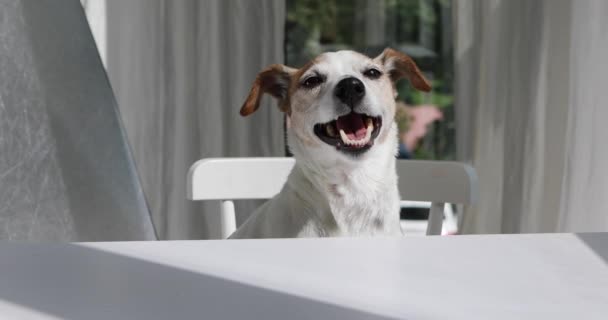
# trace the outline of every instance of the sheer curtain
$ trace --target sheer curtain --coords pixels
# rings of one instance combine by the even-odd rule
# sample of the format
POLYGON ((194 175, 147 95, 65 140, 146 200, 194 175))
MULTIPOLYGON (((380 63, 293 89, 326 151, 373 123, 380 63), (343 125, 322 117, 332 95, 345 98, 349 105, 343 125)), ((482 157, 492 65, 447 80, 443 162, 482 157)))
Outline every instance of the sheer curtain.
MULTIPOLYGON (((240 117, 238 111, 257 72, 266 65, 283 61, 283 29, 285 14, 285 1, 216 0, 212 1, 108 0, 105 7, 107 17, 106 60, 108 72, 118 103, 159 239, 209 238, 217 236, 219 231, 209 227, 210 219, 216 218, 219 208, 216 204, 192 203, 186 199, 186 174, 190 165, 200 158, 227 156, 283 156, 284 152, 282 116, 268 99, 257 113, 247 118, 240 117)), ((248 212, 252 205, 242 204, 241 209, 248 212)))
POLYGON ((465 210, 462 228, 464 233, 504 233, 608 230, 608 190, 608 146, 601 142, 608 130, 602 123, 608 94, 602 80, 608 70, 603 60, 608 54, 608 19, 608 4, 600 0, 574 1, 565 0, 549 1, 501 0, 492 1, 474 0, 458 0, 454 3, 456 84, 456 109, 459 157, 475 165, 480 178, 480 201, 475 207, 465 210))
POLYGON ((590 231, 608 231, 608 145, 604 142, 608 134, 608 92, 606 82, 608 67, 606 60, 608 56, 608 2, 600 0, 588 1, 571 1, 572 23, 571 38, 569 116, 567 126, 566 154, 565 158, 566 166, 562 200, 560 210, 559 230, 590 231))

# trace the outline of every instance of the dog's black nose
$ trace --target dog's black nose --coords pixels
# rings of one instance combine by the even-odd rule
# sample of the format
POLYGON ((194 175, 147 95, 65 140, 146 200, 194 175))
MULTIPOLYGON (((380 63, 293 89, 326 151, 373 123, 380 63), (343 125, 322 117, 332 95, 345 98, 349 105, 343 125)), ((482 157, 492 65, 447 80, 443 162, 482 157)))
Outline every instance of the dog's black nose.
POLYGON ((350 77, 343 79, 336 85, 335 92, 335 96, 342 102, 346 104, 352 108, 357 103, 365 96, 365 87, 363 83, 358 79, 354 77, 350 77))

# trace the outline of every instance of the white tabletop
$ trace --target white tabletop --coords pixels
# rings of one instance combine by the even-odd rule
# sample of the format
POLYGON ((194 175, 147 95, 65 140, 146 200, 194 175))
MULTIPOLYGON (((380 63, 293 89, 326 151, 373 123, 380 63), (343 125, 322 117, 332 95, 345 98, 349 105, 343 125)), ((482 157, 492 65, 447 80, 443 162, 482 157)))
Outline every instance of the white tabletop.
POLYGON ((465 236, 410 238, 254 240, 142 242, 67 244, 0 244, 0 318, 137 319, 382 319, 608 319, 608 234, 555 234, 549 235, 465 236))

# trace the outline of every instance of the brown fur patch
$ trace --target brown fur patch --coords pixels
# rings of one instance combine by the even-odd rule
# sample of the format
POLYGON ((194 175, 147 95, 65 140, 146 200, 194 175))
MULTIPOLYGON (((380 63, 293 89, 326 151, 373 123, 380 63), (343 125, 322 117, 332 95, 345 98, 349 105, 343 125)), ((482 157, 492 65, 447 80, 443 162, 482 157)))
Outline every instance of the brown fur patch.
POLYGON ((389 71, 390 76, 392 81, 396 81, 404 77, 408 78, 413 87, 421 91, 428 92, 431 90, 431 86, 424 76, 422 74, 415 62, 409 56, 405 54, 387 47, 380 56, 381 64, 382 62, 385 66, 393 64, 389 71))
POLYGON ((291 69, 279 64, 273 64, 262 71, 258 74, 244 103, 241 108, 240 113, 242 116, 246 116, 255 112, 258 108, 263 94, 268 93, 279 100, 279 108, 284 112, 288 111, 289 106, 288 99, 288 91, 292 69, 291 69))
POLYGON ((281 111, 285 112, 289 115, 291 114, 290 101, 291 94, 297 89, 301 77, 308 69, 314 65, 317 57, 307 63, 299 69, 293 69, 280 64, 273 64, 266 68, 258 74, 250 90, 250 92, 241 108, 240 113, 243 117, 255 112, 258 108, 263 94, 267 93, 278 99, 278 106, 281 111))
POLYGON ((295 90, 297 90, 300 81, 302 76, 305 73, 316 63, 316 58, 308 62, 291 75, 291 80, 288 95, 291 96, 295 90))

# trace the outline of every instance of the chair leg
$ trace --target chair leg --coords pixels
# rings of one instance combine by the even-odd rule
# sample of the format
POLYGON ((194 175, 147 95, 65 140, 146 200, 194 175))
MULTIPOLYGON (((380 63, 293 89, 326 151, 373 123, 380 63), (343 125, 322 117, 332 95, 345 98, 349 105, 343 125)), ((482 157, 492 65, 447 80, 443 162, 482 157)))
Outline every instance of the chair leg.
POLYGON ((221 238, 224 239, 228 238, 236 229, 236 225, 235 210, 233 201, 227 200, 226 201, 222 201, 221 206, 221 221, 220 219, 221 227, 221 238))
POLYGON ((427 235, 441 235, 444 216, 444 208, 445 204, 440 202, 433 202, 430 209, 427 230, 427 235))

